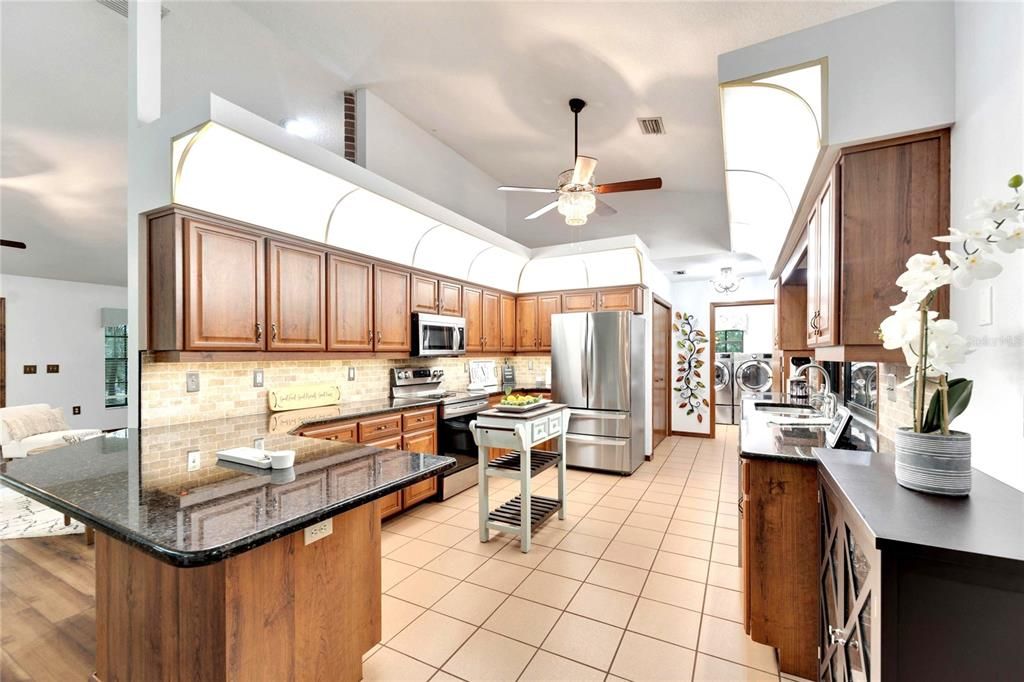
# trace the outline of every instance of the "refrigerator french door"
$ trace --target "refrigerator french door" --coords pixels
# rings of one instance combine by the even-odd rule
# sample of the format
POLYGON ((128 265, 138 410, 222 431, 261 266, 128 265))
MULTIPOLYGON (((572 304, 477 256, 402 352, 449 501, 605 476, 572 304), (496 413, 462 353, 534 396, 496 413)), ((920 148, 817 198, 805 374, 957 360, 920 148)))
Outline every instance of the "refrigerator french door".
POLYGON ((644 461, 644 431, 646 364, 645 339, 645 319, 630 312, 558 313, 552 316, 552 399, 570 407, 570 419, 566 437, 566 463, 571 466, 630 474, 644 461))

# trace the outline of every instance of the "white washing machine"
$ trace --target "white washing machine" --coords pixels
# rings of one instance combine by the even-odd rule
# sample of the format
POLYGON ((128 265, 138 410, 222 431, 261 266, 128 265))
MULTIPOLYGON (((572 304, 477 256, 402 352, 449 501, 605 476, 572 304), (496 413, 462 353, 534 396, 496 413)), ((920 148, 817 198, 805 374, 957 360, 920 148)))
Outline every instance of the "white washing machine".
POLYGON ((715 392, 715 424, 734 424, 733 418, 734 406, 733 385, 733 353, 716 353, 714 370, 715 392))
POLYGON ((733 360, 734 365, 733 378, 733 423, 739 423, 743 393, 759 393, 771 391, 773 380, 772 357, 770 353, 754 353, 752 354, 735 354, 733 360))

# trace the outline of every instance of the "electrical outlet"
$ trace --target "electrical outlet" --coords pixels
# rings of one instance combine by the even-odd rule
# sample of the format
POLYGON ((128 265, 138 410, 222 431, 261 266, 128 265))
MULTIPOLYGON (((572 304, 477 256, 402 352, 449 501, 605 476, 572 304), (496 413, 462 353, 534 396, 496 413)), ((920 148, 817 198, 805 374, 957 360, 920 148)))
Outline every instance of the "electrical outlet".
POLYGON ((72 407, 72 414, 75 415, 80 415, 81 413, 81 406, 76 405, 72 407))
POLYGON ((59 364, 46 364, 46 372, 49 374, 54 374, 59 373, 60 369, 59 364))
POLYGON ((329 518, 325 520, 304 529, 304 544, 308 545, 332 534, 333 530, 332 519, 329 518))
POLYGON ((896 390, 896 375, 891 373, 886 375, 886 381, 885 390, 889 401, 894 403, 897 399, 896 390))
POLYGON ((253 372, 253 387, 260 388, 264 386, 264 371, 261 369, 255 369, 253 372))
POLYGON ((348 381, 354 381, 356 378, 356 368, 354 367, 349 367, 348 370, 347 377, 348 381))
POLYGON ((23 365, 23 373, 27 375, 32 375, 37 374, 37 365, 23 365))
POLYGON ((191 450, 187 452, 187 471, 192 472, 198 470, 200 467, 200 450, 191 450))
POLYGON ((265 449, 265 438, 260 437, 254 439, 253 443, 253 447, 257 449, 261 450, 265 449))
POLYGON ((528 370, 533 370, 534 368, 534 362, 531 360, 529 360, 528 363, 528 370))
POLYGON ((197 392, 200 390, 200 376, 198 372, 186 372, 186 391, 190 393, 197 392))

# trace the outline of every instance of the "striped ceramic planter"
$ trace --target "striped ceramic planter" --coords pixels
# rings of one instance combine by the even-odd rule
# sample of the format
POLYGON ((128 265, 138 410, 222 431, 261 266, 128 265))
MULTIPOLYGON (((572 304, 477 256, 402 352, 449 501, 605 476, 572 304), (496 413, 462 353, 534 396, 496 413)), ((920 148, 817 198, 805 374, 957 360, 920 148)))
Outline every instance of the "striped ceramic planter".
POLYGON ((926 493, 953 496, 964 496, 969 494, 971 487, 971 439, 969 434, 955 431, 947 435, 939 433, 916 433, 910 428, 898 428, 895 434, 895 475, 898 483, 904 487, 926 493))

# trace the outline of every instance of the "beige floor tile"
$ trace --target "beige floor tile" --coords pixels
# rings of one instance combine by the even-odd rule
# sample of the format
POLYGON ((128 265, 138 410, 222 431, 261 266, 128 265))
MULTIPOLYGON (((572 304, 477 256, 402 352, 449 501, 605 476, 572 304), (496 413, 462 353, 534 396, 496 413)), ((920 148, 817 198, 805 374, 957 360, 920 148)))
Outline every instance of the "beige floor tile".
POLYGON ((443 670, 465 680, 498 681, 502 682, 516 679, 529 663, 535 652, 535 648, 485 630, 477 630, 448 662, 444 664, 443 670))
POLYGON ((738 551, 737 547, 715 542, 712 548, 710 557, 712 561, 733 566, 738 566, 739 562, 738 551))
POLYGON ((583 555, 556 549, 550 551, 544 560, 539 565, 537 569, 581 581, 585 579, 593 567, 597 563, 597 559, 583 555))
MULTIPOLYGON (((773 675, 698 652, 693 682, 773 682, 778 679, 773 675)), ((786 681, 786 676, 781 678, 786 681)))
POLYGON ((596 504, 603 496, 604 492, 573 491, 568 494, 568 499, 570 503, 596 504))
POLYGON ((457 619, 480 626, 508 596, 506 594, 466 582, 461 582, 431 607, 432 610, 457 619))
POLYGON ((385 524, 383 528, 384 531, 395 533, 415 538, 420 536, 427 531, 437 527, 438 523, 433 521, 428 520, 409 515, 403 515, 396 519, 385 524))
POLYGON ((387 591, 388 595, 428 608, 459 583, 453 578, 421 569, 387 591))
POLYGON ((699 510, 702 511, 709 511, 713 513, 717 512, 717 502, 714 500, 710 500, 702 498, 698 498, 685 494, 680 497, 679 503, 679 507, 699 510))
POLYGON ((460 511, 456 508, 430 503, 425 503, 419 505, 410 511, 409 515, 435 522, 442 523, 456 515, 460 511))
MULTIPOLYGON (((532 542, 534 547, 539 546, 552 547, 556 547, 567 534, 567 531, 550 527, 543 527, 532 535, 532 542)), ((515 539, 513 542, 517 542, 515 539)))
POLYGON ((432 543, 417 539, 414 539, 390 553, 387 558, 393 560, 418 567, 422 567, 448 550, 446 546, 432 543))
POLYGON ((507 538, 499 537, 492 535, 491 539, 486 543, 480 542, 478 534, 474 534, 467 537, 455 545, 453 548, 487 557, 491 557, 503 548, 509 541, 507 538))
POLYGON ((639 595, 642 590, 648 572, 642 569, 608 561, 600 560, 595 566, 585 582, 635 595, 639 595))
POLYGON ((554 654, 540 650, 536 654, 526 669, 520 677, 518 682, 553 682, 557 681, 590 682, 599 682, 605 679, 605 673, 598 670, 554 654))
POLYGON ((734 530, 738 530, 738 518, 734 516, 722 515, 717 515, 716 525, 719 527, 734 530))
POLYGON ((383 647, 363 663, 363 682, 425 682, 431 678, 436 671, 434 667, 425 664, 396 651, 383 647))
POLYGON ((513 596, 502 603, 482 626, 487 629, 536 647, 541 644, 561 615, 561 610, 513 596))
POLYGON ((609 539, 613 538, 621 526, 621 524, 617 523, 608 522, 590 518, 585 518, 576 525, 573 532, 609 539))
POLYGON ((655 549, 613 540, 603 554, 602 559, 632 566, 646 570, 650 569, 658 550, 655 549))
POLYGON ((626 627, 638 597, 626 593, 592 584, 584 583, 565 610, 570 612, 604 622, 619 627, 626 627))
POLYGON ((679 494, 661 493, 648 491, 641 497, 641 501, 667 505, 675 506, 679 498, 679 494))
POLYGON ((712 562, 710 564, 707 581, 709 585, 713 585, 736 591, 742 591, 742 570, 740 567, 712 562))
POLYGON ((442 524, 422 534, 418 539, 450 547, 456 544, 460 541, 471 535, 475 535, 475 530, 470 530, 456 526, 442 523, 442 524))
POLYGON ((427 564, 425 569, 461 580, 465 578, 487 561, 486 557, 456 549, 450 549, 427 564))
POLYGON ((367 660, 378 651, 383 647, 381 643, 376 644, 363 654, 362 659, 364 662, 367 660))
POLYGON ((713 539, 716 527, 710 525, 677 519, 673 519, 668 527, 668 533, 678 535, 694 538, 710 542, 713 539))
POLYGON ((493 589, 508 594, 512 593, 532 571, 528 568, 494 559, 491 559, 465 579, 469 582, 493 589))
POLYGON ((622 542, 654 549, 658 549, 665 534, 663 531, 651 530, 628 525, 623 525, 613 540, 617 542, 622 542))
POLYGON ((726 516, 738 517, 738 513, 737 498, 733 497, 734 498, 719 501, 717 510, 719 515, 726 516))
POLYGON ((676 508, 674 505, 648 501, 639 501, 635 507, 634 511, 655 516, 667 518, 671 518, 676 508))
POLYGON ((644 598, 640 598, 627 627, 628 630, 692 649, 696 649, 701 622, 701 613, 644 598))
POLYGON ((742 624, 706 615, 702 618, 698 651, 774 674, 778 673, 774 649, 765 645, 753 642, 746 634, 742 624))
POLYGON ((636 503, 635 499, 624 498, 608 494, 607 493, 598 504, 599 506, 625 510, 631 510, 635 507, 636 503))
POLYGON ((432 611, 426 611, 389 642, 388 647, 436 667, 440 667, 470 636, 476 628, 466 623, 432 611))
POLYGON ((430 677, 430 682, 463 682, 462 680, 439 669, 431 679, 430 677))
POLYGON ((715 586, 708 586, 703 612, 713 616, 742 623, 744 614, 742 593, 740 592, 715 586))
POLYGON ((614 523, 622 523, 628 517, 630 512, 628 510, 602 506, 599 504, 591 509, 587 515, 587 518, 614 523))
POLYGON ((445 521, 446 524, 455 526, 469 530, 475 530, 479 528, 479 517, 478 512, 474 505, 473 509, 464 510, 445 521))
POLYGON ((572 531, 558 544, 558 549, 597 558, 604 552, 611 540, 608 538, 603 538, 572 531))
POLYGON ((625 521, 625 525, 664 533, 668 528, 670 524, 670 518, 643 513, 641 512, 634 512, 629 515, 625 521))
POLYGON ((644 488, 623 488, 616 486, 606 493, 606 498, 609 496, 631 500, 635 503, 642 497, 644 488))
POLYGON ((537 567, 546 557, 550 553, 551 549, 542 545, 534 544, 528 553, 522 553, 519 541, 514 539, 501 549, 498 553, 494 555, 494 558, 511 563, 533 569, 537 567))
POLYGON ((417 571, 417 567, 395 561, 387 558, 382 558, 382 591, 386 591, 417 571))
POLYGON ((382 595, 381 605, 382 609, 382 642, 387 642, 423 613, 425 609, 421 607, 387 595, 382 595))
POLYGON ((664 541, 661 546, 662 551, 691 556, 706 560, 711 558, 712 543, 707 541, 681 535, 667 534, 664 541))
POLYGON ((714 512, 686 507, 681 505, 674 510, 673 518, 710 525, 714 525, 716 516, 714 512))
POLYGON ((412 540, 410 537, 385 531, 381 533, 381 550, 382 556, 385 556, 392 551, 412 540))
POLYGON ((610 665, 624 630, 569 613, 563 613, 558 622, 543 644, 542 649, 584 664, 606 671, 610 665))
POLYGON ((641 595, 645 598, 700 612, 704 602, 705 585, 703 583, 676 577, 660 573, 652 572, 648 577, 641 595))
POLYGON ((564 609, 571 600, 582 583, 576 580, 540 571, 535 571, 528 576, 513 593, 516 596, 560 609, 564 609))
POLYGON ((653 571, 703 583, 706 579, 708 571, 709 562, 698 558, 665 552, 659 552, 652 567, 653 571))
POLYGON ((624 679, 642 682, 659 680, 672 681, 690 681, 693 668, 694 651, 631 632, 625 632, 611 669, 612 673, 624 679))

